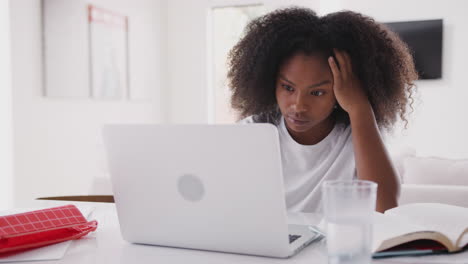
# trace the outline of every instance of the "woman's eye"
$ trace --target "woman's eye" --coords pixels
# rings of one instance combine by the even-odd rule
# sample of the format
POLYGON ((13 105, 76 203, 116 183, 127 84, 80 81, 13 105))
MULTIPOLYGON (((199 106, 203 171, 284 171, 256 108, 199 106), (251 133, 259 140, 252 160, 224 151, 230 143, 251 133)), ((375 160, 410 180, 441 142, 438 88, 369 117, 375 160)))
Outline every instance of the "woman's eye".
POLYGON ((320 96, 324 94, 324 92, 322 91, 314 91, 310 93, 315 96, 320 96))
POLYGON ((282 86, 285 90, 290 91, 290 92, 294 90, 291 86, 283 84, 282 86))

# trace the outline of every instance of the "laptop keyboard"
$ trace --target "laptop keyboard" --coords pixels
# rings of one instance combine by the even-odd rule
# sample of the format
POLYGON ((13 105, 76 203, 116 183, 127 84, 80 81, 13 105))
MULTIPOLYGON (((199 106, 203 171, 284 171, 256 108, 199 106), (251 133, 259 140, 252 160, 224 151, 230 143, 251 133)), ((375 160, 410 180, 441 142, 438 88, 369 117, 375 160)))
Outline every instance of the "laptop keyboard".
POLYGON ((302 236, 298 235, 289 235, 289 243, 291 244, 296 240, 302 236))

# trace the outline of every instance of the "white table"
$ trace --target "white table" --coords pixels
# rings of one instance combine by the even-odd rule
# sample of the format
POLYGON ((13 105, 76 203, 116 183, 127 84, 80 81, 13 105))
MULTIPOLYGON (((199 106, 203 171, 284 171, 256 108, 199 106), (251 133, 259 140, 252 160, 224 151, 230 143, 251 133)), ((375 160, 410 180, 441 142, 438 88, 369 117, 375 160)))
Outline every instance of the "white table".
MULTIPOLYGON (((90 234, 84 238, 74 241, 68 249, 64 257, 57 261, 51 261, 29 262, 28 263, 54 264, 113 263, 133 264, 156 263, 178 263, 183 264, 189 263, 211 264, 234 263, 238 264, 247 263, 315 263, 319 264, 323 263, 327 263, 325 244, 324 240, 309 246, 293 257, 289 259, 279 259, 213 252, 173 248, 130 244, 122 239, 119 228, 115 205, 108 203, 92 203, 72 202, 79 206, 91 206, 95 207, 90 219, 96 219, 98 222, 98 228, 96 232, 90 234)), ((317 224, 320 219, 317 215, 311 214, 298 214, 290 216, 290 222, 297 224, 317 224)), ((71 202, 48 201, 35 201, 34 204, 38 206, 57 206, 67 204, 71 202)), ((384 264, 399 263, 398 259, 385 259, 383 260, 374 260, 373 263, 380 263, 384 264)))

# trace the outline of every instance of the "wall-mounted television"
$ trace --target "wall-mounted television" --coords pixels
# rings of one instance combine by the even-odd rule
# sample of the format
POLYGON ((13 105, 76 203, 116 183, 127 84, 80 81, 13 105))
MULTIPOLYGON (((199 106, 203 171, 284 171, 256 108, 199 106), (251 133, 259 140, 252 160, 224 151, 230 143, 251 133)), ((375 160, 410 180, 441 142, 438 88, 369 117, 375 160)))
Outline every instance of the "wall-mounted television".
POLYGON ((398 34, 403 41, 407 43, 412 52, 416 67, 420 79, 437 79, 442 78, 442 54, 443 32, 443 19, 438 19, 436 20, 410 21, 406 22, 399 22, 385 23, 388 27, 398 34))

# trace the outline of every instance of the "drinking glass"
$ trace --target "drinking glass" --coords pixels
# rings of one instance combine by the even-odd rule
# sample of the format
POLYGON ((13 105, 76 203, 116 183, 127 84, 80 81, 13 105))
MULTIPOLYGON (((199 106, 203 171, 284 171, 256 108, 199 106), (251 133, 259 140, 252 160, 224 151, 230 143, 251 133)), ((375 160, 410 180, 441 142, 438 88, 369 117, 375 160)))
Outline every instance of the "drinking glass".
POLYGON ((376 205, 376 200, 377 184, 371 181, 357 180, 344 181, 342 180, 324 182, 322 188, 324 216, 325 217, 327 233, 326 240, 329 264, 368 264, 371 260, 372 234, 372 220, 376 205))

